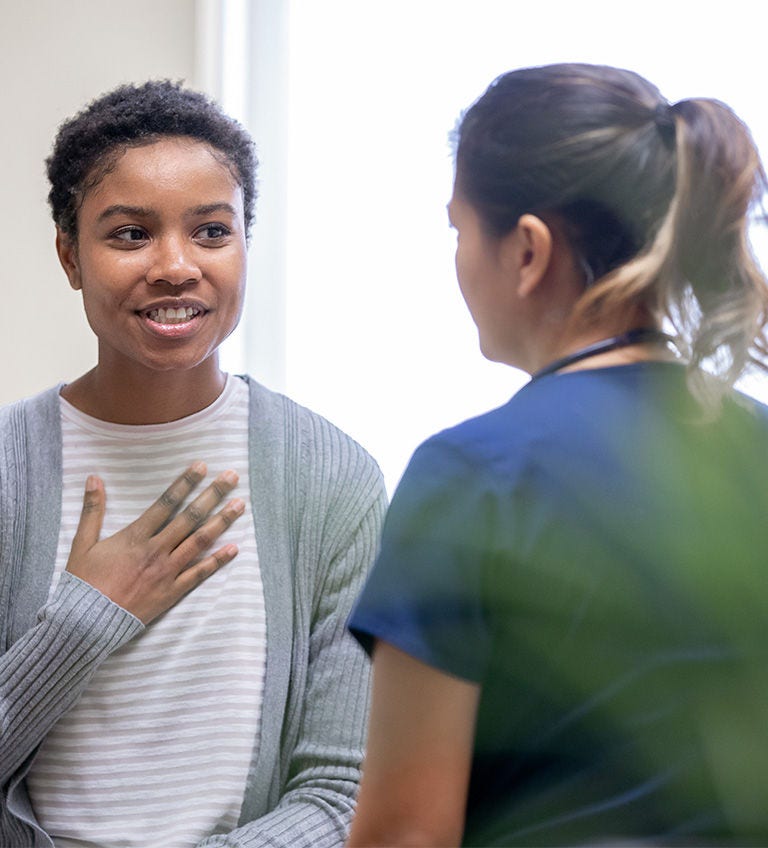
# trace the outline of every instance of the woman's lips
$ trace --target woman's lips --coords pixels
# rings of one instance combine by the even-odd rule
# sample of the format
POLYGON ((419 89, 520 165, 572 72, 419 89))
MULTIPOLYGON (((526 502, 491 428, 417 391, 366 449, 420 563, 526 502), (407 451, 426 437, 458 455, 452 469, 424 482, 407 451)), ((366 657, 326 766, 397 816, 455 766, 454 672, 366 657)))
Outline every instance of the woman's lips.
POLYGON ((180 306, 178 307, 161 307, 152 309, 147 311, 147 317, 155 323, 166 324, 179 324, 189 320, 197 316, 203 311, 200 307, 194 306, 180 306))
POLYGON ((144 324, 153 334, 167 338, 180 338, 195 332, 199 323, 206 313, 203 308, 196 306, 180 306, 178 307, 161 307, 143 311, 138 313, 144 324))

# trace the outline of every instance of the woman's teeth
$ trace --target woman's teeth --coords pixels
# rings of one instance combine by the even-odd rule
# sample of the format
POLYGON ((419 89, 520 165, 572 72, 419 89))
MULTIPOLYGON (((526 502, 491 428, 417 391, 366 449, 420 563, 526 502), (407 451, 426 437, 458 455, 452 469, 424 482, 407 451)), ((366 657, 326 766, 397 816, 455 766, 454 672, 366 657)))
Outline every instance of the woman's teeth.
POLYGON ((162 324, 175 324, 188 321, 200 314, 201 310, 196 307, 183 307, 175 308, 171 307, 154 309, 148 312, 148 318, 154 322, 162 324))

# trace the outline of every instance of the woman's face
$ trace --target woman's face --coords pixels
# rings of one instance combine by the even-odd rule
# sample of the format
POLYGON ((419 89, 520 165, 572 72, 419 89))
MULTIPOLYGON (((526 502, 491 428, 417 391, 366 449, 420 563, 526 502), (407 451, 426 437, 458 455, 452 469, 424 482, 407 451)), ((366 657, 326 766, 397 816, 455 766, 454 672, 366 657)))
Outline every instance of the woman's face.
POLYGON ((517 365, 516 347, 518 300, 513 278, 502 260, 499 241, 487 234, 475 208, 455 189, 448 207, 450 225, 456 230, 457 239, 455 261, 457 277, 461 292, 478 330, 480 349, 487 359, 517 365))
POLYGON ((87 318, 99 341, 99 368, 117 377, 127 369, 148 369, 156 371, 184 371, 208 362, 237 324, 242 308, 246 271, 246 249, 242 188, 208 145, 188 138, 167 137, 146 146, 128 148, 95 187, 88 189, 78 213, 78 235, 75 245, 60 233, 57 240, 60 259, 73 288, 81 290, 87 318))

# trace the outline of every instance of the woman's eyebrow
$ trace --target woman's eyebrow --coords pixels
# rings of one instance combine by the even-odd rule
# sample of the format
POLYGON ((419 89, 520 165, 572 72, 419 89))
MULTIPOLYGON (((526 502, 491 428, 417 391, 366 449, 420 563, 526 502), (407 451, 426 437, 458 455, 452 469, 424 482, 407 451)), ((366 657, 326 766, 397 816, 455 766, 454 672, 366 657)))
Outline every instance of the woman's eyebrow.
POLYGON ((236 208, 228 203, 224 202, 215 202, 217 203, 206 204, 195 207, 188 213, 193 216, 203 216, 213 214, 217 212, 226 212, 236 216, 237 212, 236 208))
MULTIPOLYGON (((128 217, 145 218, 159 215, 157 211, 150 208, 120 204, 114 204, 103 210, 98 217, 99 222, 117 216, 123 215, 128 217)), ((224 201, 207 204, 203 204, 192 208, 187 213, 190 217, 205 216, 220 212, 225 212, 234 216, 238 213, 233 205, 224 201)))
POLYGON ((108 207, 100 213, 97 220, 102 221, 114 216, 123 215, 130 217, 149 217, 156 213, 152 210, 147 208, 120 204, 115 204, 108 207))

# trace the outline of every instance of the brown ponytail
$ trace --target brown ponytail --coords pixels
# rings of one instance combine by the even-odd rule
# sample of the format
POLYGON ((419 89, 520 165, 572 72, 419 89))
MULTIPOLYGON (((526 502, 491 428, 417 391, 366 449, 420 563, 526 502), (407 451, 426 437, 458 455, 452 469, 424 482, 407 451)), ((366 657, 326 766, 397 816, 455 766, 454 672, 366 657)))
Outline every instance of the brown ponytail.
POLYGON ((765 174, 749 131, 726 105, 716 100, 685 100, 676 105, 678 175, 674 199, 669 213, 673 234, 667 272, 660 277, 657 287, 667 302, 667 312, 679 333, 689 344, 691 375, 700 390, 706 390, 707 382, 700 379, 703 366, 731 386, 750 362, 766 368, 767 350, 765 328, 768 317, 768 286, 749 246, 748 233, 751 212, 759 208, 766 188, 765 174), (689 300, 695 300, 695 309, 690 308, 689 300))
POLYGON ((719 398, 751 364, 768 371, 765 326, 768 319, 768 284, 749 247, 748 230, 751 212, 759 207, 765 190, 765 176, 759 156, 747 128, 726 105, 713 99, 682 100, 668 111, 674 119, 677 163, 674 193, 667 212, 649 246, 605 278, 580 300, 578 316, 592 320, 632 303, 644 302, 660 317, 666 318, 677 332, 680 345, 688 361, 690 386, 707 405, 717 404, 719 398))

